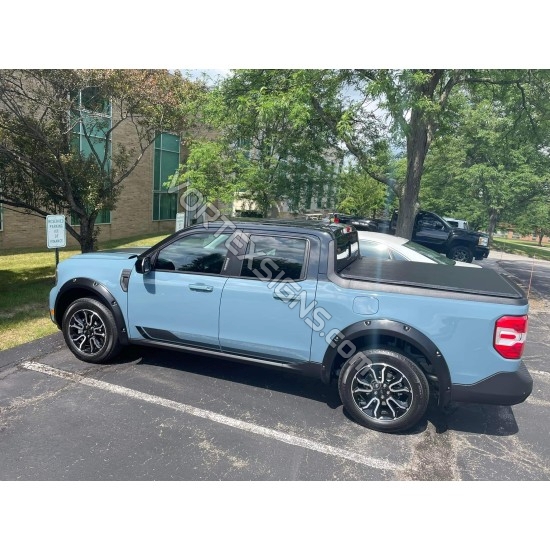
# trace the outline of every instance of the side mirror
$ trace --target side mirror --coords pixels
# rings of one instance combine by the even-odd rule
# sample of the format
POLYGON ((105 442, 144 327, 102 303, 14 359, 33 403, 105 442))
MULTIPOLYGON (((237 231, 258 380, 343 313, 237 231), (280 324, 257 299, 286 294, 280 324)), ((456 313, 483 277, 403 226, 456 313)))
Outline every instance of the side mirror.
POLYGON ((148 255, 144 257, 140 258, 139 257, 135 264, 136 272, 143 274, 148 274, 151 270, 151 259, 148 255))

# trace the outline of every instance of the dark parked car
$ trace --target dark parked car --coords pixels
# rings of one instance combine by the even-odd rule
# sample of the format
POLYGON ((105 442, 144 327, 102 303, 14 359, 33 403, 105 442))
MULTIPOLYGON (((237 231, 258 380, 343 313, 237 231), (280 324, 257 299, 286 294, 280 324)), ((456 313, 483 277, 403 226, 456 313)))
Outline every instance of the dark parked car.
MULTIPOLYGON (((449 258, 458 261, 471 263, 473 259, 480 260, 489 256, 488 236, 484 233, 476 232, 453 227, 441 217, 432 212, 420 211, 416 216, 413 228, 412 241, 423 245, 431 249, 444 254, 449 258)), ((397 211, 394 211, 391 222, 391 233, 394 234, 397 222, 397 211)))
POLYGON ((340 223, 352 225, 354 227, 358 230, 365 231, 378 231, 377 223, 371 219, 354 216, 348 214, 340 213, 329 213, 327 222, 328 221, 335 223, 340 223))

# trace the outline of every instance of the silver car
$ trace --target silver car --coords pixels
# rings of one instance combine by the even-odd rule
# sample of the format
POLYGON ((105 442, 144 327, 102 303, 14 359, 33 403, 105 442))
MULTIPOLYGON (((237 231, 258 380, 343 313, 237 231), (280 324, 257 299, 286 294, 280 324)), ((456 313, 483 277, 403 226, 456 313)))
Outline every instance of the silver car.
POLYGON ((438 253, 421 245, 408 240, 404 238, 382 233, 362 231, 358 231, 359 244, 361 256, 386 260, 409 261, 432 263, 469 267, 482 268, 479 265, 470 263, 456 261, 448 258, 443 254, 438 253))

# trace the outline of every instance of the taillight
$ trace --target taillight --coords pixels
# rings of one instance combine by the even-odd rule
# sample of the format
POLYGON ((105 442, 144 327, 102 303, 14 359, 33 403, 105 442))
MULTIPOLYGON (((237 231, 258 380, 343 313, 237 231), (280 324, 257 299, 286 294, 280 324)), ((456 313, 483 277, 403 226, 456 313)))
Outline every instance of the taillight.
POLYGON ((494 339, 493 345, 495 349, 499 354, 508 359, 518 359, 522 356, 525 343, 528 324, 528 315, 522 316, 505 316, 498 319, 495 324, 494 339))

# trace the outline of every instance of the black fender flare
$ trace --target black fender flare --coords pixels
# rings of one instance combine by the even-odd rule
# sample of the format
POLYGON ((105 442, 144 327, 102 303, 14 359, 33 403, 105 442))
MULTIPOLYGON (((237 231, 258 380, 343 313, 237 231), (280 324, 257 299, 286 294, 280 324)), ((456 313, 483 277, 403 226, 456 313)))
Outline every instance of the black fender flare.
POLYGON ((85 290, 85 296, 95 296, 100 298, 100 301, 107 305, 113 314, 117 328, 119 340, 121 344, 126 345, 129 343, 125 320, 118 302, 107 288, 101 283, 92 279, 80 277, 74 278, 64 283, 57 294, 54 307, 55 317, 55 321, 58 327, 61 328, 62 318, 62 314, 58 313, 60 310, 64 312, 69 303, 74 300, 66 299, 68 295, 78 296, 78 290, 85 290))
POLYGON ((365 336, 372 338, 375 342, 378 336, 388 336, 397 338, 414 346, 422 353, 433 366, 434 373, 437 378, 439 387, 439 404, 444 405, 449 404, 451 391, 451 380, 448 366, 443 356, 435 344, 425 335, 421 331, 402 322, 386 319, 374 319, 355 323, 347 327, 334 337, 326 351, 323 359, 321 376, 324 383, 329 383, 333 373, 333 368, 340 352, 346 353, 350 351, 352 341, 365 336))

